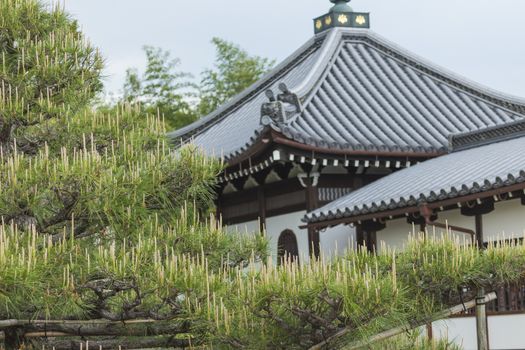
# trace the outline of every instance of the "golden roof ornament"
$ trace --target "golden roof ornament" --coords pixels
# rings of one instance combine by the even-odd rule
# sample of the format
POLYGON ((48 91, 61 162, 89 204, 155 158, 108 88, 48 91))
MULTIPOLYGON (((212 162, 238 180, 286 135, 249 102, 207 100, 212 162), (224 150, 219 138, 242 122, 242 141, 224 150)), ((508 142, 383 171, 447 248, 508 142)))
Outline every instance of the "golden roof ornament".
POLYGON ((365 28, 369 28, 370 18, 370 14, 362 12, 355 12, 348 4, 351 0, 330 0, 334 5, 327 14, 314 19, 314 28, 315 34, 317 34, 335 27, 365 28))

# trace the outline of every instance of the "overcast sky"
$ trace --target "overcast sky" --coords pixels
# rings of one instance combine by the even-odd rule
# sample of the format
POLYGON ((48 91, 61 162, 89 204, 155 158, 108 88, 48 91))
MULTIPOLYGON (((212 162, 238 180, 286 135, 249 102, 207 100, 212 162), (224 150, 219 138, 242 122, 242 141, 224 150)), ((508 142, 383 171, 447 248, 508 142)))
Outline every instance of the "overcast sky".
MULTIPOLYGON (((332 4, 327 0, 268 0, 262 1, 228 0, 64 0, 67 10, 77 18, 91 41, 100 48, 107 61, 106 84, 109 90, 117 92, 121 86, 125 70, 129 67, 143 68, 145 61, 141 49, 143 45, 153 45, 167 49, 182 60, 182 69, 195 75, 213 63, 214 50, 210 43, 212 37, 217 36, 237 43, 251 53, 280 60, 284 59, 313 35, 312 18, 326 13, 332 4)), ((455 72, 496 89, 525 98, 525 0, 354 0, 351 4, 356 11, 371 11, 371 24, 372 30, 413 52, 455 72)))

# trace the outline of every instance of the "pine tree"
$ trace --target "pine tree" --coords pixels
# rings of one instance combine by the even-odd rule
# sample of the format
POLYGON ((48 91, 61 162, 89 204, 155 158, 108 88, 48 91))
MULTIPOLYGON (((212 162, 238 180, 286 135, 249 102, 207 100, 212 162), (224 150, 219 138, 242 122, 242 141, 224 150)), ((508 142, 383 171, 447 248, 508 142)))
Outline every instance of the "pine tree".
MULTIPOLYGON (((488 290, 523 281, 525 261, 524 244, 491 245, 484 251, 450 238, 434 239, 422 236, 411 241, 404 252, 396 253, 385 249, 380 255, 358 250, 339 258, 314 261, 305 266, 289 260, 277 267, 267 253, 267 243, 263 235, 229 234, 212 212, 215 180, 223 167, 219 160, 205 157, 193 146, 173 150, 165 137, 166 127, 158 115, 145 112, 137 105, 124 104, 108 110, 96 111, 89 105, 100 84, 100 57, 86 45, 55 40, 53 34, 60 28, 77 27, 61 9, 48 10, 36 0, 1 0, 2 29, 4 66, 1 118, 3 129, 9 129, 0 157, 0 331, 6 349, 153 348, 251 349, 305 349, 322 343, 321 348, 336 349, 348 342, 368 339, 370 335, 403 324, 417 324, 436 312, 475 296, 480 286, 488 290), (69 47, 63 58, 34 55, 34 66, 27 65, 27 52, 18 46, 22 39, 8 39, 24 26, 27 39, 47 35, 33 50, 53 53, 69 47), (26 143, 34 137, 42 137, 41 142, 26 143)), ((420 344, 420 340, 401 339, 402 346, 446 350, 447 344, 420 344)))
POLYGON ((0 48, 2 52, 0 74, 0 148, 4 154, 16 147, 21 151, 34 154, 43 144, 45 140, 53 137, 55 126, 84 107, 102 87, 100 76, 102 60, 96 49, 90 45, 79 30, 78 25, 58 6, 54 6, 48 11, 46 6, 38 1, 0 0, 0 48))
MULTIPOLYGON (((80 323, 85 329, 85 336, 93 335, 96 342, 104 336, 118 337, 104 340, 104 348, 127 344, 124 336, 151 334, 151 338, 132 341, 137 347, 189 344, 189 337, 173 339, 172 334, 185 333, 205 321, 192 315, 186 301, 211 293, 202 284, 225 266, 230 268, 247 265, 250 259, 259 259, 266 254, 266 244, 262 238, 227 236, 216 220, 207 216, 213 203, 213 187, 221 166, 220 161, 207 159, 191 146, 177 151, 171 148, 165 137, 166 127, 157 113, 151 115, 139 105, 122 105, 96 112, 90 105, 100 88, 101 59, 97 51, 86 42, 74 21, 59 7, 48 8, 38 0, 1 0, 2 103, 0 115, 1 140, 0 169, 0 320, 18 319, 18 323, 7 327, 0 321, 0 331, 4 331, 6 347, 10 349, 47 345, 46 339, 27 338, 26 333, 46 331, 52 324, 69 334, 78 335, 80 323), (137 321, 137 327, 123 327, 121 321, 137 321), (146 326, 140 319, 155 319, 159 324, 146 326), (23 320, 45 320, 40 323, 23 320)), ((56 348, 76 348, 70 340, 50 345, 56 348)), ((155 76, 154 66, 149 74, 155 76)))

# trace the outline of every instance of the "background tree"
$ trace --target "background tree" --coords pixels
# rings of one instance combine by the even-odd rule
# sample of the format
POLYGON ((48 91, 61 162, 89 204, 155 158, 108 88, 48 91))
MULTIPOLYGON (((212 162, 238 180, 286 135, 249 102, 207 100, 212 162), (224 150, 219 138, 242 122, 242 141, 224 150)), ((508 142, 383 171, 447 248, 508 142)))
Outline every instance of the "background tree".
POLYGON ((195 87, 191 80, 191 74, 178 71, 180 60, 171 58, 170 53, 159 48, 155 48, 150 46, 145 46, 144 50, 147 62, 144 74, 140 76, 137 69, 128 69, 126 73, 126 77, 123 89, 124 99, 129 102, 137 103, 141 103, 148 112, 157 113, 164 117, 169 127, 177 129, 190 123, 196 120, 196 116, 195 112, 191 106, 191 98, 195 95, 193 91, 195 87))
POLYGON ((14 146, 14 139, 19 150, 33 154, 43 143, 45 138, 53 138, 53 127, 60 124, 63 119, 73 115, 87 104, 102 87, 100 76, 102 60, 96 49, 85 40, 77 25, 59 6, 55 6, 48 11, 40 1, 25 1, 0 0, 0 48, 2 52, 0 74, 0 147, 4 153, 10 151, 14 146))
POLYGON ((199 89, 199 102, 197 110, 199 115, 203 116, 212 112, 228 100, 241 92, 261 78, 274 64, 275 62, 271 60, 257 56, 252 56, 238 46, 232 43, 219 38, 213 38, 212 41, 216 50, 216 59, 214 68, 206 70, 201 74, 202 78, 199 89))
POLYGON ((128 102, 141 103, 149 112, 154 113, 158 111, 164 116, 169 129, 178 129, 194 121, 199 117, 209 114, 222 104, 254 83, 273 66, 274 61, 264 58, 250 55, 238 46, 234 44, 215 37, 212 41, 216 49, 216 60, 213 69, 208 69, 201 73, 201 84, 195 84, 190 74, 178 71, 180 60, 171 58, 170 52, 149 46, 144 47, 147 62, 145 72, 141 75, 136 67, 127 70, 123 90, 124 100, 128 102))

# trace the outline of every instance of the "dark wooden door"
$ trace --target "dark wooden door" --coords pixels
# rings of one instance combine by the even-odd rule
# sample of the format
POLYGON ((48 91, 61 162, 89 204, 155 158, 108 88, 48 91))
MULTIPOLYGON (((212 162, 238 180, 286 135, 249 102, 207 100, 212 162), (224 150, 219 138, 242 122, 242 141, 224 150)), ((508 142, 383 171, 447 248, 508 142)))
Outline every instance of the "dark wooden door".
POLYGON ((299 252, 297 240, 295 234, 290 230, 285 230, 280 234, 278 241, 278 264, 282 263, 284 259, 291 259, 294 261, 299 262, 299 252))

